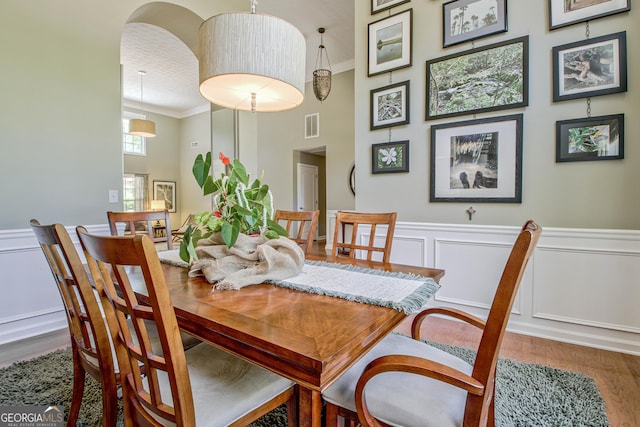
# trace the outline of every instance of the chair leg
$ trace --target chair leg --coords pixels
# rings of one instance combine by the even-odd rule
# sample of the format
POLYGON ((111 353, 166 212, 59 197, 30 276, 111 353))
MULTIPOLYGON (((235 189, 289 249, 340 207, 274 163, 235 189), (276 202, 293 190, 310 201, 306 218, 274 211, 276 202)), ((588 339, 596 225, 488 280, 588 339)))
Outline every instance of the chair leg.
POLYGON ((297 389, 298 385, 295 384, 296 390, 289 399, 286 403, 287 413, 288 427, 298 427, 298 393, 297 389))
POLYGON ((81 364, 79 355, 76 347, 72 342, 73 370, 73 386, 71 404, 67 421, 67 427, 74 427, 76 426, 82 401, 83 394, 85 383, 85 371, 81 364))
POLYGON ((102 392, 103 414, 102 423, 103 427, 109 427, 117 425, 118 409, 117 387, 115 382, 110 382, 102 381, 102 392))
POLYGON ((338 408, 334 405, 327 402, 325 408, 325 427, 338 427, 338 408))

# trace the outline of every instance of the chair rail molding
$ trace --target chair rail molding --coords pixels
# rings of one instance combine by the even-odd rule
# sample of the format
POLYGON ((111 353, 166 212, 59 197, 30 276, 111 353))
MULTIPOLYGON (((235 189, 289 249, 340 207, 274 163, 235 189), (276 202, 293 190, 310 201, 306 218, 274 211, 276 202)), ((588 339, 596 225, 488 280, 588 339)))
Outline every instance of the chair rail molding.
MULTIPOLYGON (((640 311, 636 308, 640 297, 640 231, 628 230, 552 228, 540 223, 543 229, 538 245, 528 266, 512 310, 508 330, 512 332, 636 355, 640 355, 640 311)), ((512 244, 519 230, 519 226, 420 223, 397 221, 390 262, 440 268, 447 272, 440 282, 442 286, 431 304, 459 308, 481 317, 486 318, 498 280, 512 244)), ((335 211, 327 211, 327 237, 332 236, 335 225, 335 211)), ((358 232, 368 238, 369 230, 364 228, 358 232)), ((327 241, 326 250, 330 251, 333 242, 327 241)))
MULTIPOLYGON (((33 337, 68 328, 62 301, 54 282, 48 265, 35 236, 30 229, 0 230, 0 271, 4 272, 0 287, 3 297, 0 301, 0 345, 33 337)), ((86 226, 89 231, 96 234, 109 234, 108 224, 86 226)), ((74 227, 66 227, 77 249, 81 249, 74 227)), ((60 335, 60 339, 68 341, 68 335, 60 335)))

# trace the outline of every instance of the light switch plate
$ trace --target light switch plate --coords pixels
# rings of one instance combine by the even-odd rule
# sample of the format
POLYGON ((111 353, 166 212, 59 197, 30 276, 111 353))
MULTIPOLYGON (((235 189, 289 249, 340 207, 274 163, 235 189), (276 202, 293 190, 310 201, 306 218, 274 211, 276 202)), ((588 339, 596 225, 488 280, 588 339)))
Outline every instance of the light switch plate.
POLYGON ((109 190, 108 197, 110 203, 117 203, 118 201, 118 190, 109 190))

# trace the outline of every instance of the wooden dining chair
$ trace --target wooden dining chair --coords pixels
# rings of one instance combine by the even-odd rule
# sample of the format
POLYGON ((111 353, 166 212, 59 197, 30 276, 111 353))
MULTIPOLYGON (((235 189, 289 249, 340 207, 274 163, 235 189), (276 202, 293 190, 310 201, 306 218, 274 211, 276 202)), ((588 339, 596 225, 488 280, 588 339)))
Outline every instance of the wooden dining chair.
POLYGON ((120 378, 113 350, 111 334, 103 317, 100 303, 74 245, 63 224, 42 225, 33 218, 30 224, 42 249, 51 270, 63 302, 70 332, 73 363, 73 385, 71 405, 66 425, 75 427, 77 422, 85 385, 85 374, 88 373, 101 384, 103 411, 102 426, 109 427, 116 425, 118 410, 117 385, 120 378))
POLYGON ((303 249, 305 254, 310 253, 313 243, 317 227, 319 214, 319 210, 307 211, 294 211, 276 210, 274 217, 274 221, 284 226, 290 238, 298 243, 303 249))
POLYGON ((207 344, 198 345, 186 351, 182 348, 176 316, 161 265, 152 240, 146 235, 119 237, 91 235, 81 226, 77 230, 94 281, 104 283, 106 294, 115 311, 119 333, 115 343, 116 351, 122 374, 123 403, 126 425, 155 426, 159 425, 196 426, 244 426, 283 404, 287 403, 289 426, 297 425, 297 388, 292 381, 207 344), (161 354, 152 346, 147 337, 147 325, 149 321, 155 323, 159 336, 161 354), (144 299, 134 292, 133 283, 146 285, 148 296, 144 299), (139 364, 146 370, 143 376, 139 364))
POLYGON ((173 249, 173 241, 171 232, 170 217, 168 210, 163 211, 122 212, 107 212, 108 220, 111 234, 115 236, 119 235, 118 230, 118 224, 124 224, 125 234, 129 234, 133 235, 140 234, 148 234, 154 243, 159 243, 166 242, 168 251, 173 249))
POLYGON ((327 427, 336 426, 341 416, 358 426, 358 420, 363 426, 416 425, 427 427, 454 426, 495 426, 494 410, 495 376, 499 351, 514 300, 528 260, 532 254, 542 230, 532 221, 527 221, 523 226, 513 246, 500 280, 486 321, 457 309, 443 308, 430 308, 419 313, 412 322, 412 337, 396 334, 392 334, 386 337, 323 393, 326 404, 327 427), (474 364, 470 365, 457 357, 428 345, 420 340, 420 329, 424 319, 431 314, 449 316, 468 323, 483 330, 474 364))
POLYGON ((389 263, 393 237, 397 215, 395 212, 389 213, 369 213, 338 211, 336 215, 336 220, 332 252, 332 257, 347 255, 351 258, 355 258, 357 252, 366 252, 366 259, 372 261, 375 252, 382 254, 382 262, 389 263), (366 244, 357 243, 358 229, 360 225, 370 226, 369 236, 366 244), (376 245, 376 231, 378 226, 386 226, 386 233, 383 246, 376 245), (351 232, 347 233, 347 228, 350 228, 351 232))
POLYGON ((195 225, 195 215, 191 213, 179 228, 171 232, 172 240, 175 243, 179 243, 183 238, 185 232, 190 225, 195 225))

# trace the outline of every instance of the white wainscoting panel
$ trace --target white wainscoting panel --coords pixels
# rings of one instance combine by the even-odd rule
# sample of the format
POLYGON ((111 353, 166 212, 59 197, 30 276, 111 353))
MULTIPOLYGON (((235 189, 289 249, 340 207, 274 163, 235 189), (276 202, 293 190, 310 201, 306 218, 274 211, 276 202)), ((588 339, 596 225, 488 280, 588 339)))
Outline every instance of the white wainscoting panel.
MULTIPOLYGON (((2 271, 2 280, 0 284, 0 292, 3 296, 0 300, 0 345, 62 329, 67 328, 67 323, 62 301, 43 253, 31 229, 20 230, 0 230, 0 271, 2 271)), ((99 234, 109 234, 108 225, 88 226, 89 232, 99 234)), ((82 251, 74 227, 66 227, 77 249, 82 251)))

